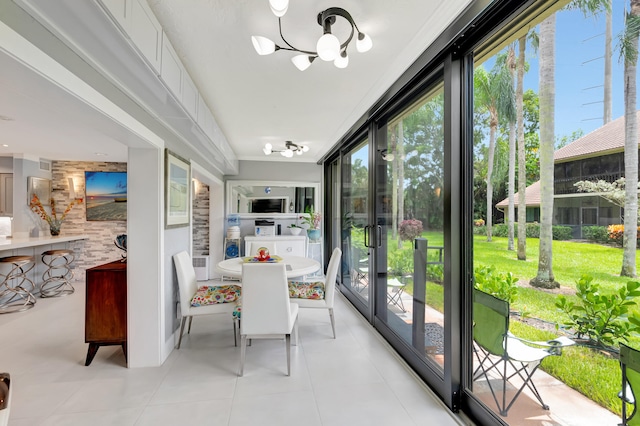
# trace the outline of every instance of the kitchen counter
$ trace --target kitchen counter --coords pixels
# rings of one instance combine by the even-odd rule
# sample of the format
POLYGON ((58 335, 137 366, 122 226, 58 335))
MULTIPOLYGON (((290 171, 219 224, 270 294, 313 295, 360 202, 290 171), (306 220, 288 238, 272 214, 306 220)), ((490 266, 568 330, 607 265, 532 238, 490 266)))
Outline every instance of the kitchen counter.
POLYGON ((89 239, 89 235, 83 234, 79 234, 77 235, 42 236, 38 237, 14 238, 0 238, 0 251, 16 249, 46 245, 69 242, 73 241, 89 239))

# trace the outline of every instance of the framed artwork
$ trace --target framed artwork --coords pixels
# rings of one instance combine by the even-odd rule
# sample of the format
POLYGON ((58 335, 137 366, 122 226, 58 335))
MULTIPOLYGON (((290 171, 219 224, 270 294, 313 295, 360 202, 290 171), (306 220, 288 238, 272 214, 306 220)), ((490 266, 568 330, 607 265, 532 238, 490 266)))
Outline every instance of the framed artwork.
POLYGON ((122 221, 127 220, 127 172, 85 171, 85 189, 86 221, 122 221))
POLYGON ((28 192, 27 201, 27 205, 30 205, 31 200, 33 195, 37 195, 42 205, 49 206, 52 195, 52 187, 51 180, 47 179, 29 176, 27 179, 28 192))
POLYGON ((167 149, 165 152, 165 229, 179 227, 188 226, 190 222, 190 195, 191 169, 190 162, 178 156, 167 149))

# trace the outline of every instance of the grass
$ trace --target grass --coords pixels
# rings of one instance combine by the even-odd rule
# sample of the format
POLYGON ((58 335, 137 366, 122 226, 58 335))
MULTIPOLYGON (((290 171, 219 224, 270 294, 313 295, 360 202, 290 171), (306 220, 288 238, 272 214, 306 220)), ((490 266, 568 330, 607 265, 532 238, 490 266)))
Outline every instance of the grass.
MULTIPOLYGON (((617 414, 621 414, 621 403, 617 395, 620 388, 621 372, 618 360, 600 352, 586 347, 571 347, 564 350, 561 357, 547 357, 542 363, 541 368, 550 374, 595 402, 617 414)), ((554 241, 552 246, 553 254, 553 270, 556 280, 564 287, 575 290, 575 282, 584 274, 591 275, 604 292, 611 293, 632 279, 619 276, 622 260, 622 248, 570 241, 554 241)), ((494 237, 492 242, 487 242, 485 236, 474 236, 474 267, 494 265, 499 272, 510 272, 519 279, 527 281, 536 276, 539 239, 527 239, 527 261, 517 261, 516 252, 507 250, 507 239, 494 237)), ((557 323, 563 322, 564 316, 555 306, 556 295, 527 286, 519 288, 517 300, 510 306, 513 311, 526 312, 529 316, 557 323)), ((511 330, 515 335, 531 340, 547 340, 556 334, 539 330, 517 321, 511 321, 511 330)), ((638 337, 632 336, 630 340, 638 347, 638 337)), ((640 257, 637 252, 637 261, 640 266, 640 257)))
MULTIPOLYGON (((561 356, 549 356, 543 361, 540 368, 610 411, 621 414, 621 403, 617 395, 620 388, 621 374, 619 361, 607 354, 585 347, 567 347, 561 356)), ((492 242, 487 242, 485 236, 475 235, 474 240, 474 267, 485 266, 495 266, 497 272, 503 273, 510 272, 525 285, 519 288, 517 297, 511 306, 511 310, 552 323, 562 323, 565 315, 555 307, 556 294, 526 286, 529 280, 537 275, 539 239, 527 239, 527 261, 518 261, 516 252, 507 250, 507 238, 494 237, 492 242)), ((584 274, 591 275, 605 293, 613 292, 632 279, 619 276, 622 260, 622 249, 617 247, 570 241, 553 241, 553 271, 556 279, 561 285, 564 294, 575 290, 575 282, 584 274)), ((515 334, 529 340, 549 340, 557 337, 556 333, 540 330, 513 319, 510 330, 515 334)), ((426 299, 430 306, 442 312, 444 308, 442 284, 427 282, 426 299)), ((421 235, 427 239, 429 246, 443 246, 443 237, 442 233, 426 232, 421 235)), ((396 241, 390 239, 388 247, 390 252, 398 250, 396 241)), ((630 340, 636 347, 640 347, 640 340, 634 335, 630 340)), ((406 291, 413 295, 413 281, 409 280, 406 291)), ((411 242, 403 242, 402 250, 411 250, 411 242)), ((640 251, 636 262, 640 266, 640 251)), ((567 298, 578 299, 570 293, 567 298)))
MULTIPOLYGON (((617 396, 620 389, 621 377, 621 370, 618 360, 586 347, 573 346, 564 349, 561 356, 548 356, 542 362, 540 368, 563 382, 568 386, 578 391, 605 408, 617 414, 621 414, 621 401, 617 396)), ((515 335, 528 340, 541 341, 550 340, 557 336, 554 333, 543 331, 517 321, 512 321, 509 328, 515 335)), ((552 401, 547 401, 552 405, 552 401)))

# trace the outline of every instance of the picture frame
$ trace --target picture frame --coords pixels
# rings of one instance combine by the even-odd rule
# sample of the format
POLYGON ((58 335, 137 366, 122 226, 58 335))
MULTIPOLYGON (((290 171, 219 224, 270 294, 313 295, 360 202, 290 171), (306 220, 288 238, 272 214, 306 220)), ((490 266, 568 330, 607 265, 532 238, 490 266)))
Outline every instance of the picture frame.
POLYGON ((166 149, 165 152, 165 229, 180 227, 189 226, 191 213, 190 185, 191 179, 191 166, 189 161, 166 149))
POLYGON ((127 221, 127 171, 85 171, 85 213, 87 221, 127 221))
POLYGON ((52 183, 50 179, 41 178, 30 176, 27 179, 27 205, 30 205, 32 198, 34 194, 38 197, 40 201, 43 206, 49 206, 52 195, 52 183))

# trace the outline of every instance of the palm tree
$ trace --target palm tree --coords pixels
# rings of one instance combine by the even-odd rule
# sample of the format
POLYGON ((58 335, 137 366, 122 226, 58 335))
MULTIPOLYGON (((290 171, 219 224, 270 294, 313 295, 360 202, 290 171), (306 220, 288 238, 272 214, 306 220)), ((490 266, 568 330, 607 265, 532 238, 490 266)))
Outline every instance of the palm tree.
POLYGON ((496 140, 496 133, 501 117, 509 121, 513 121, 515 113, 512 78, 508 68, 504 65, 504 61, 498 61, 490 73, 481 68, 477 68, 474 74, 474 84, 476 104, 479 108, 486 110, 489 114, 489 121, 490 135, 488 155, 486 183, 487 187, 487 216, 486 221, 487 241, 492 241, 493 184, 492 180, 496 140))
POLYGON ((555 13, 546 18, 540 25, 539 44, 539 80, 540 84, 539 95, 540 127, 540 219, 539 256, 537 276, 530 281, 531 286, 547 288, 556 288, 560 286, 555 280, 552 268, 552 231, 554 184, 554 164, 553 159, 555 136, 555 36, 556 18, 555 13))
POLYGON ((637 93, 637 79, 638 41, 640 26, 640 0, 630 0, 630 10, 626 16, 625 29, 621 46, 621 52, 624 59, 625 129, 625 149, 624 153, 625 171, 625 198, 624 221, 623 257, 621 276, 636 277, 636 250, 637 234, 638 200, 637 188, 638 184, 638 127, 636 111, 637 93))
MULTIPOLYGON (((508 188, 508 212, 507 216, 508 232, 508 250, 514 251, 514 230, 515 208, 514 203, 515 181, 516 140, 516 123, 518 107, 516 102, 516 115, 509 122, 509 143, 508 188)), ((511 75, 512 85, 514 85, 516 69, 516 61, 514 44, 510 44, 508 48, 506 63, 511 75)), ((520 105, 520 111, 523 109, 520 105)))
POLYGON ((526 260, 526 199, 525 195, 526 189, 526 160, 525 151, 524 122, 523 87, 525 64, 526 35, 519 38, 518 42, 519 50, 517 65, 516 102, 517 128, 518 176, 518 230, 517 235, 518 243, 517 256, 518 260, 526 260))

